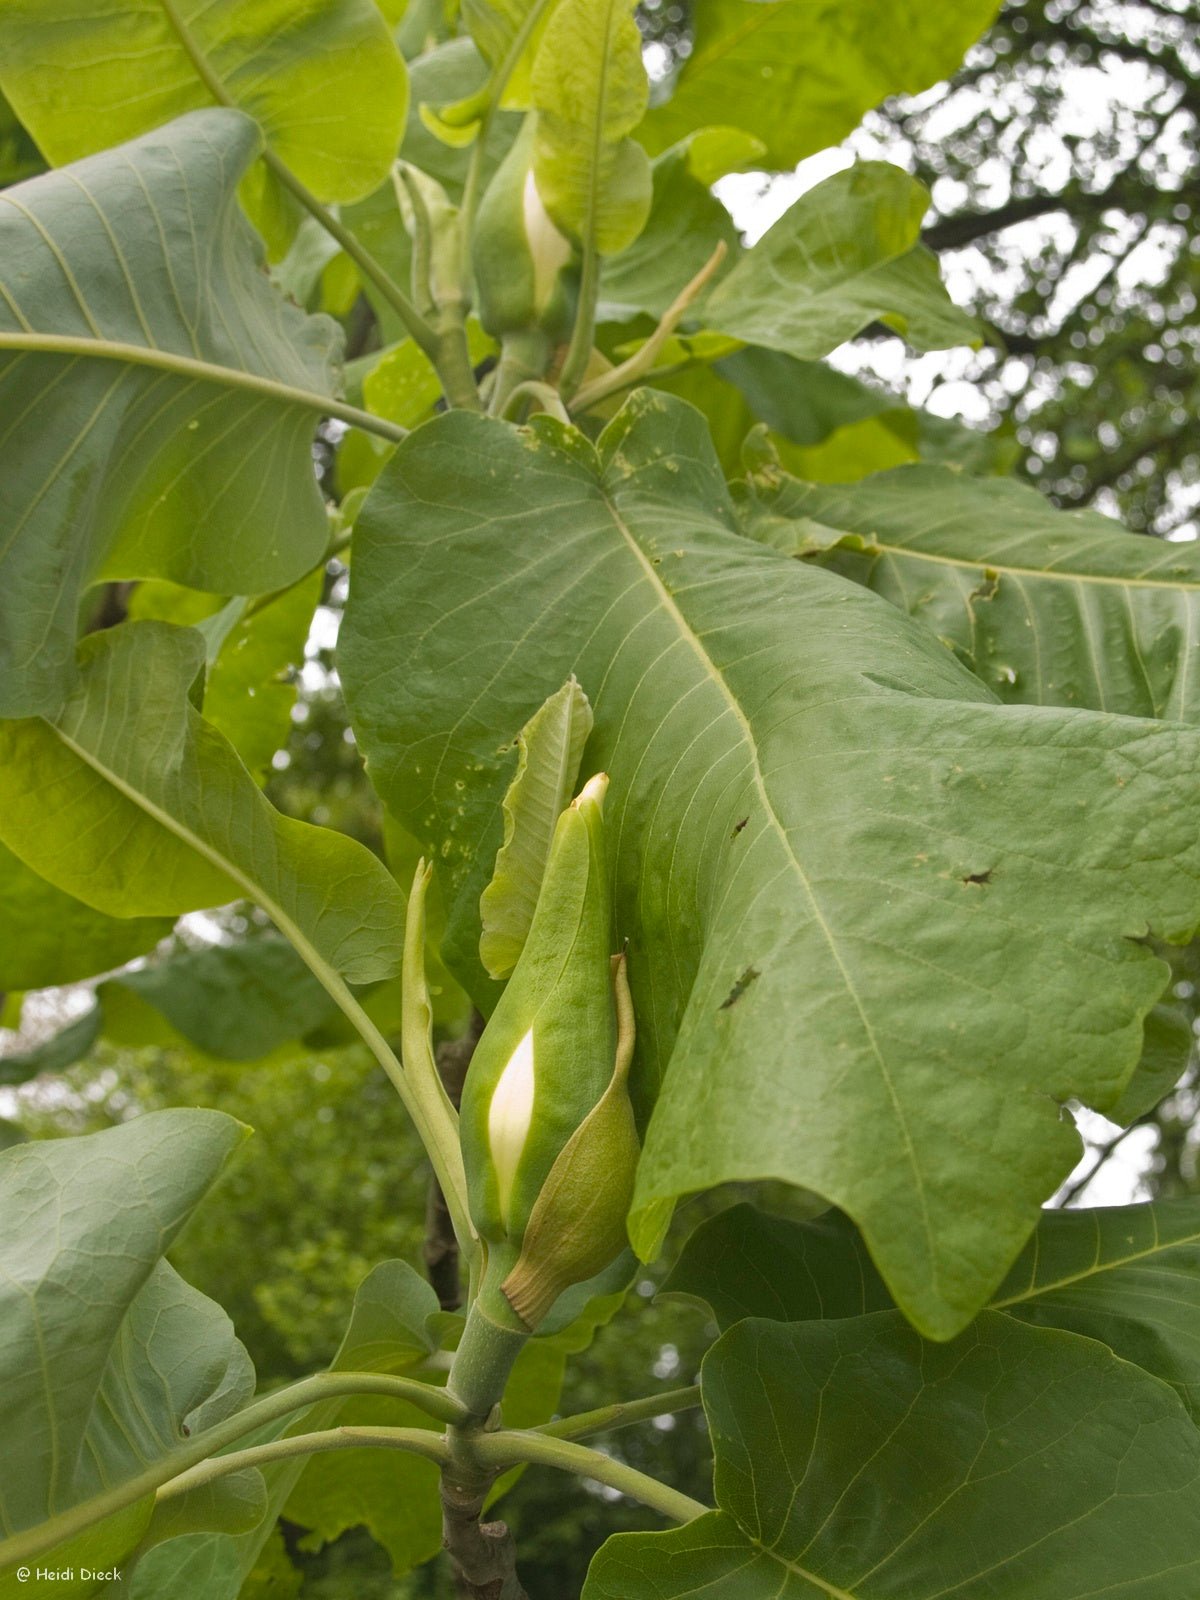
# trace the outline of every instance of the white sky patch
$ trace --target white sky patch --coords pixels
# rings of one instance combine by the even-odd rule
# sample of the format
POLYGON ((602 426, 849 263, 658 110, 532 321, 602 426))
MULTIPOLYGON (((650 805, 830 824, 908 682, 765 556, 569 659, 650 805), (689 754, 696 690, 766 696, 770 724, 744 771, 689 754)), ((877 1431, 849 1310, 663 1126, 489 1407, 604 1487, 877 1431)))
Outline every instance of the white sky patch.
MULTIPOLYGON (((1103 62, 1059 68, 1065 89, 1053 126, 1036 129, 1024 146, 1042 185, 1055 192, 1082 175, 1089 188, 1099 190, 1137 153, 1137 138, 1128 126, 1132 112, 1161 98, 1161 79, 1148 64, 1105 57, 1103 62), (1124 130, 1111 155, 1086 158, 1074 152, 1105 136, 1116 126, 1124 130)), ((833 366, 869 381, 873 379, 935 415, 986 428, 996 421, 980 380, 986 375, 1036 409, 1042 400, 1027 364, 992 351, 953 350, 916 356, 900 339, 842 347, 829 358, 833 366)), ((841 146, 814 154, 789 174, 745 173, 724 177, 715 187, 749 246, 754 244, 806 192, 859 159, 884 160, 908 169, 909 148, 885 123, 869 117, 841 146)), ((997 236, 1003 263, 999 268, 972 247, 941 253, 942 274, 950 294, 959 304, 968 303, 983 289, 1001 299, 1012 299, 1027 280, 1029 263, 1050 242, 1064 255, 1074 238, 1074 227, 1065 213, 1054 213, 1013 226, 997 236)), ((1157 223, 1115 272, 1116 287, 1125 294, 1160 283, 1178 246, 1170 223, 1157 223)), ((1168 190, 1176 173, 1181 184, 1192 160, 1186 116, 1167 119, 1153 153, 1141 157, 1142 168, 1168 190)), ((1010 200, 1016 128, 999 129, 995 150, 975 174, 982 186, 972 202, 986 211, 1010 200)), ((1049 305, 1049 326, 1057 325, 1112 267, 1112 256, 1101 248, 1066 272, 1049 305)), ((987 95, 963 88, 932 112, 923 129, 928 141, 948 137, 986 106, 987 95)), ((943 216, 968 205, 966 186, 948 177, 935 180, 934 199, 943 216)), ((1139 223, 1113 214, 1112 251, 1117 257, 1127 248, 1139 223)), ((1038 111, 1031 96, 1011 87, 1012 103, 1033 117, 1038 111)), ((908 101, 914 108, 938 100, 942 85, 908 101)), ((1109 8, 1135 32, 1133 12, 1118 5, 1109 8)), ((1181 537, 1195 537, 1195 528, 1184 528, 1181 537)))
MULTIPOLYGON (((1070 1206, 1115 1206, 1144 1201, 1151 1198, 1147 1178, 1157 1141, 1157 1130, 1150 1125, 1133 1128, 1097 1169, 1095 1178, 1085 1184, 1070 1200, 1070 1206)), ((1080 1162, 1049 1204, 1055 1207, 1081 1178, 1096 1168, 1097 1155, 1110 1141, 1121 1135, 1121 1128, 1096 1112, 1078 1106, 1073 1109, 1075 1122, 1089 1146, 1080 1162)))

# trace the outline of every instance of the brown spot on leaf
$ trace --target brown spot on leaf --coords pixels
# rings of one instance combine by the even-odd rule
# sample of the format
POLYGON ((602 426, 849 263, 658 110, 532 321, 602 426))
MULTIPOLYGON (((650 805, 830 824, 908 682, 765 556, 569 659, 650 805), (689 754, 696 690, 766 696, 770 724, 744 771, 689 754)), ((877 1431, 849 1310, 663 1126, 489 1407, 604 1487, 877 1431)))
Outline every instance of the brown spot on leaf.
POLYGON ((992 869, 987 869, 981 872, 968 874, 962 880, 964 886, 976 885, 981 886, 988 884, 991 880, 992 876, 992 869))
POLYGON ((747 825, 750 818, 746 817, 736 823, 731 835, 731 839, 735 838, 747 825))

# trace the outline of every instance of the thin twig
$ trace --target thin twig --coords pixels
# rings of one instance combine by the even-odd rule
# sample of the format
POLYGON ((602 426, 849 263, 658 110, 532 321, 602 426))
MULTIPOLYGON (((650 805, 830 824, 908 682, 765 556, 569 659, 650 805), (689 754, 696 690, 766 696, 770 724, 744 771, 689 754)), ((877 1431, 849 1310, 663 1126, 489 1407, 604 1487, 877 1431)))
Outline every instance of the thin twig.
POLYGON ((584 411, 610 395, 628 387, 650 371, 658 354, 719 269, 727 252, 725 241, 720 241, 704 266, 682 290, 664 314, 657 327, 638 351, 625 362, 580 388, 574 398, 571 408, 574 412, 584 411))
POLYGON ((503 408, 504 419, 513 419, 517 403, 527 398, 537 401, 545 412, 565 423, 569 423, 570 418, 557 389, 551 384, 537 380, 525 380, 516 386, 508 395, 503 408))
POLYGON ((542 1435, 562 1439, 579 1439, 625 1427, 638 1422, 695 1408, 701 1404, 701 1390, 698 1384, 631 1401, 619 1402, 537 1426, 533 1431, 542 1435))
POLYGON ((1071 1182, 1062 1193, 1058 1202, 1058 1209, 1065 1208, 1089 1186, 1102 1167, 1115 1152, 1120 1145, 1141 1123, 1137 1122, 1122 1130, 1095 1150, 1096 1160, 1087 1172, 1071 1182))

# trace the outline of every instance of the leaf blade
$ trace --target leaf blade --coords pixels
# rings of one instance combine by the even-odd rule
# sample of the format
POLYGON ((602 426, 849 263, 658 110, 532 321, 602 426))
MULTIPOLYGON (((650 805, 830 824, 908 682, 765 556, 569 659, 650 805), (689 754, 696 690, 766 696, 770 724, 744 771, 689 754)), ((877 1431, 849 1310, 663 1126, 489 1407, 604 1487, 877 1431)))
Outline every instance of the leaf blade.
POLYGON ((258 148, 257 130, 240 112, 202 111, 120 149, 0 194, 0 402, 6 409, 0 501, 8 536, 0 556, 0 715, 25 716, 56 707, 71 680, 78 608, 85 589, 95 581, 155 575, 214 593, 270 591, 292 583, 319 561, 328 538, 325 511, 311 471, 311 430, 336 387, 338 338, 334 325, 284 304, 261 270, 261 249, 235 207, 235 180, 258 148))
POLYGON ((440 419, 401 446, 360 516, 340 664, 358 737, 384 799, 445 863, 452 924, 447 950, 483 997, 488 994, 475 951, 478 895, 496 840, 510 758, 495 749, 495 729, 515 729, 574 670, 596 710, 595 759, 609 774, 618 938, 627 937, 639 1030, 638 1091, 648 1123, 632 1226, 640 1248, 651 1248, 676 1196, 727 1181, 775 1177, 816 1190, 854 1215, 904 1309, 930 1334, 948 1337, 987 1299, 1037 1220, 1039 1204, 1077 1160, 1078 1139, 1060 1120, 1059 1104, 1074 1094, 1103 1110, 1115 1102, 1139 1058, 1143 1017, 1159 998, 1167 973, 1129 934, 1185 935, 1195 921, 1198 860, 1184 818, 1200 751, 1186 728, 999 704, 930 635, 846 582, 813 584, 741 539, 697 414, 656 394, 641 394, 605 432, 600 460, 580 437, 551 424, 527 434, 459 417, 440 419), (437 599, 446 621, 409 630, 393 600, 402 580, 410 614, 437 599), (436 661, 454 660, 454 681, 431 694, 436 661), (465 783, 452 807, 428 780, 436 768, 440 784, 465 783), (784 1040, 805 1039, 799 1065, 784 1040))
POLYGON ((583 1600, 679 1600, 697 1594, 764 1600, 780 1595, 845 1600, 977 1600, 1007 1592, 1032 1600, 1083 1600, 1101 1590, 1119 1600, 1172 1600, 1200 1569, 1200 1437, 1174 1395, 1162 1384, 1120 1361, 1094 1341, 1027 1327, 991 1312, 949 1346, 924 1346, 894 1312, 830 1323, 741 1323, 718 1341, 701 1368, 704 1402, 714 1440, 717 1511, 669 1533, 616 1535, 601 1549, 590 1569, 583 1600))

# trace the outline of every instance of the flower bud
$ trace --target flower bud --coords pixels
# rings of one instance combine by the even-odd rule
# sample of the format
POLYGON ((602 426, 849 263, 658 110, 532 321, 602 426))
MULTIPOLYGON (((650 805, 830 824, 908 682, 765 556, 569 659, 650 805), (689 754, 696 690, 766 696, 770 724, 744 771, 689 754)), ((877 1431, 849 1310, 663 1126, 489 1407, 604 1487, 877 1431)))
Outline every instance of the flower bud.
POLYGON ((626 1247, 626 1219, 632 1198, 640 1146, 627 1084, 634 1042, 633 1012, 623 955, 613 958, 614 996, 619 1020, 616 1059, 610 1084, 559 1154, 539 1194, 526 1226, 519 1259, 500 1287, 515 1312, 530 1329, 538 1325, 565 1289, 596 1276, 626 1247))
POLYGON ((473 232, 472 259, 477 289, 478 316, 485 330, 498 340, 521 332, 541 331, 554 342, 568 337, 574 317, 577 286, 573 245, 553 223, 542 202, 532 170, 535 118, 532 114, 493 177, 481 201, 473 232))
POLYGON ((602 807, 607 778, 594 777, 559 818, 529 934, 507 986, 476 1049, 464 1085, 460 1125, 472 1220, 491 1250, 492 1266, 504 1274, 502 1289, 526 1326, 534 1327, 564 1288, 599 1273, 625 1246, 624 1224, 639 1150, 627 1086, 634 1031, 623 957, 612 959, 611 907, 604 850, 602 807))

